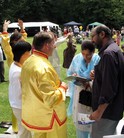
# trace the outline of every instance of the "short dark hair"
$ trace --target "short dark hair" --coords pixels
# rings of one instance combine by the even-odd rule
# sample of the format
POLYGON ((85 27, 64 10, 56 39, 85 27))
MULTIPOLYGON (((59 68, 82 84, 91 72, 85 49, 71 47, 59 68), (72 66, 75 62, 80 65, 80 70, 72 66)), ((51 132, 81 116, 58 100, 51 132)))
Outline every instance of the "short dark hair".
POLYGON ((96 34, 100 34, 103 30, 104 31, 106 36, 109 37, 111 37, 112 36, 111 31, 107 26, 103 25, 99 26, 97 26, 96 29, 96 34))
POLYGON ((32 47, 31 48, 31 44, 25 41, 21 41, 17 42, 12 48, 12 50, 14 57, 14 61, 19 62, 21 57, 25 52, 30 51, 32 47))
POLYGON ((37 33, 34 37, 33 42, 33 46, 36 50, 41 51, 42 48, 45 43, 49 43, 53 41, 54 40, 54 36, 52 32, 41 32, 37 33))
POLYGON ((18 41, 20 38, 21 40, 22 34, 18 32, 14 32, 10 37, 10 45, 12 48, 15 44, 14 41, 18 41))
POLYGON ((95 51, 95 47, 93 43, 91 42, 93 41, 88 40, 84 40, 81 45, 81 49, 82 51, 85 50, 89 50, 90 52, 94 52, 95 51))

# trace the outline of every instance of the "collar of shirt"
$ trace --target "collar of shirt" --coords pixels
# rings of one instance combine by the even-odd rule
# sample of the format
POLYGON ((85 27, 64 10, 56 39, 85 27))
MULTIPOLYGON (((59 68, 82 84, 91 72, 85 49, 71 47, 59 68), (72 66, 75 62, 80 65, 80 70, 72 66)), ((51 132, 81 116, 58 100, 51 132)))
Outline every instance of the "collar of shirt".
POLYGON ((100 58, 101 57, 103 52, 110 44, 114 43, 114 41, 113 40, 109 40, 100 50, 99 53, 100 58))
POLYGON ((40 51, 34 49, 33 52, 33 54, 38 55, 44 57, 48 59, 48 55, 40 51))

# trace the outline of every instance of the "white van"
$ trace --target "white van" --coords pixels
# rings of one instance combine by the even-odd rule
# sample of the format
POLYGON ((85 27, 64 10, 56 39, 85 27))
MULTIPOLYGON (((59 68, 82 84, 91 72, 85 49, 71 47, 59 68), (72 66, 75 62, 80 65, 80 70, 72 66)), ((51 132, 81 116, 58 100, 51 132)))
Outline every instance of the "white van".
MULTIPOLYGON (((50 29, 60 30, 61 30, 61 29, 58 24, 57 24, 50 22, 24 22, 23 25, 24 23, 24 27, 28 35, 29 36, 33 36, 38 32, 45 30, 47 28, 48 31, 52 30, 50 29)), ((18 22, 14 22, 14 23, 9 24, 8 28, 8 32, 10 33, 14 32, 15 29, 19 29, 18 22)))

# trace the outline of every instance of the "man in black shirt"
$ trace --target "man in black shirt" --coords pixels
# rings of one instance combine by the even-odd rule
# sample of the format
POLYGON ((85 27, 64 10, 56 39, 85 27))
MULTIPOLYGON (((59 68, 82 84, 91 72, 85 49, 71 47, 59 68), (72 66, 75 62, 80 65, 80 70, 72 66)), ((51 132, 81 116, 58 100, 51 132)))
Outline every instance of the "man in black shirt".
POLYGON ((97 121, 93 124, 92 134, 92 138, 103 138, 104 135, 112 135, 115 133, 116 127, 119 121, 123 116, 124 104, 124 88, 123 84, 124 80, 124 57, 120 49, 117 45, 112 39, 111 36, 111 32, 109 28, 105 26, 98 26, 93 29, 93 30, 91 34, 92 40, 96 45, 99 51, 99 54, 101 58, 99 62, 95 67, 94 72, 91 72, 91 76, 92 80, 94 77, 93 85, 93 89, 92 94, 93 92, 92 103, 93 112, 90 116, 90 119, 97 121))

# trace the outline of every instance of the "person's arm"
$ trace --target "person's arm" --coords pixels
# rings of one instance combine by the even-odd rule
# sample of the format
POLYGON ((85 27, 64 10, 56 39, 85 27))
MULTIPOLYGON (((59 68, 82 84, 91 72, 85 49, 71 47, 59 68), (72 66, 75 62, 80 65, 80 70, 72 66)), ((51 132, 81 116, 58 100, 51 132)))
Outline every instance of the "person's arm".
POLYGON ((67 36, 58 38, 56 42, 55 43, 56 46, 58 46, 64 42, 65 42, 67 38, 72 34, 68 33, 67 36))
POLYGON ((24 26, 23 25, 23 21, 19 19, 18 20, 18 26, 20 27, 20 31, 21 33, 25 32, 24 26))
POLYGON ((62 100, 65 101, 65 94, 68 88, 67 84, 64 82, 62 82, 59 88, 61 90, 62 94, 62 100))
POLYGON ((56 42, 55 43, 56 46, 58 46, 64 42, 65 42, 65 41, 67 37, 61 37, 63 38, 58 38, 56 42))
POLYGON ((42 90, 40 92, 42 95, 44 104, 48 105, 48 106, 52 107, 59 104, 60 103, 64 101, 65 101, 66 97, 65 95, 66 93, 67 88, 68 88, 66 84, 63 82, 61 83, 59 87, 55 89, 54 87, 53 89, 53 85, 52 87, 50 80, 49 83, 45 82, 44 81, 45 86, 45 88, 43 84, 42 86, 42 90), (47 89, 48 87, 48 91, 47 89))
POLYGON ((91 80, 94 80, 94 70, 91 70, 90 75, 91 80))
POLYGON ((106 102, 105 104, 103 104, 99 105, 97 110, 96 110, 91 114, 89 118, 92 120, 94 120, 99 121, 101 118, 108 105, 106 102))
MULTIPOLYGON (((98 63, 100 60, 100 59, 99 55, 93 54, 95 55, 94 66, 95 67, 98 63)), ((91 70, 90 75, 90 79, 93 80, 94 80, 95 74, 94 70, 91 70)))
POLYGON ((5 20, 3 26, 3 31, 1 36, 2 38, 2 44, 1 42, 2 47, 7 59, 7 63, 10 68, 11 63, 13 62, 13 55, 11 47, 9 43, 10 38, 8 33, 7 30, 8 30, 8 26, 10 23, 10 21, 5 20))
POLYGON ((24 25, 22 20, 18 19, 18 25, 20 28, 20 32, 25 40, 27 39, 27 34, 24 28, 24 25))
POLYGON ((10 25, 10 20, 6 21, 8 20, 5 20, 3 26, 3 33, 7 33, 8 27, 9 23, 10 25))
MULTIPOLYGON (((60 103, 65 101, 66 96, 65 96, 67 88, 68 88, 66 84, 66 83, 60 81, 60 80, 57 74, 53 71, 52 72, 52 68, 49 72, 48 69, 49 71, 49 66, 48 68, 44 68, 42 72, 38 71, 36 74, 37 74, 37 78, 36 77, 35 75, 34 75, 32 79, 35 80, 36 78, 37 80, 38 82, 38 88, 36 92, 37 92, 37 96, 38 94, 40 99, 41 97, 41 99, 45 105, 50 106, 48 107, 52 107, 56 105, 60 104, 60 103)), ((32 84, 35 85, 35 84, 32 80, 32 84)), ((51 66, 50 67, 51 69, 51 66)))

